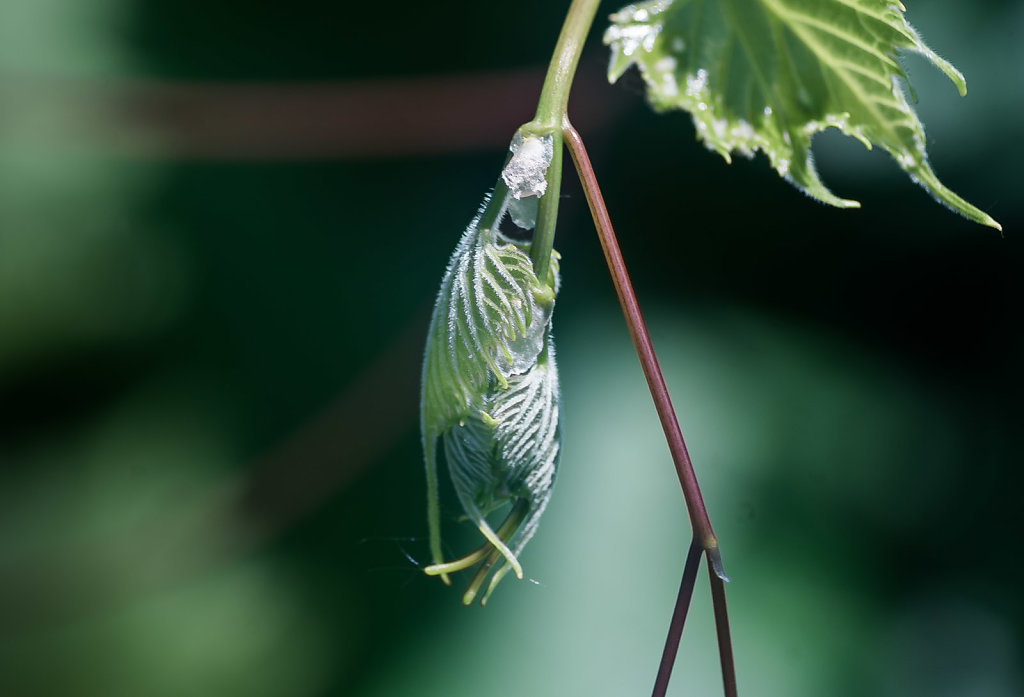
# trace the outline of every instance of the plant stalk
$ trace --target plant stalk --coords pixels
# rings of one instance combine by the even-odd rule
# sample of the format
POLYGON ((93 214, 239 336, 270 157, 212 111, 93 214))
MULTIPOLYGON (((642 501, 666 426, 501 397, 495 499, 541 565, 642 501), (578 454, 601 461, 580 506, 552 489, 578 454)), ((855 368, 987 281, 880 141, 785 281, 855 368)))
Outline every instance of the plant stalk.
POLYGON ((600 0, 573 0, 568 11, 555 47, 546 75, 533 124, 537 127, 547 129, 550 134, 559 131, 566 113, 569 95, 584 43, 594 19, 600 0))
POLYGON ((522 134, 553 138, 553 158, 546 174, 547 190, 540 200, 531 253, 535 272, 542 283, 547 280, 559 201, 563 139, 569 149, 587 198, 606 260, 627 325, 657 410, 682 489, 694 536, 689 551, 654 691, 654 697, 665 694, 692 594, 697 570, 698 550, 703 550, 711 573, 712 597, 726 697, 736 697, 736 683, 724 588, 725 577, 718 541, 709 518, 661 369, 634 291, 590 160, 579 134, 570 123, 567 113, 568 98, 584 43, 601 0, 572 0, 548 69, 534 120, 521 128, 522 134))
MULTIPOLYGON (((737 687, 725 595, 724 582, 728 580, 724 573, 718 542, 711 525, 665 381, 624 262, 590 159, 580 136, 566 117, 563 122, 564 137, 582 184, 621 307, 659 416, 683 492, 694 535, 684 572, 676 607, 654 693, 657 697, 659 687, 666 689, 672 663, 666 663, 665 656, 678 647, 678 637, 675 633, 677 621, 687 584, 687 575, 694 573, 690 568, 694 547, 703 549, 709 567, 712 598, 723 678, 725 697, 737 697, 737 687)), ((678 621, 678 630, 681 634, 684 612, 678 621)))
POLYGON ((731 633, 729 624, 724 581, 714 571, 712 559, 708 557, 709 578, 711 587, 712 601, 723 681, 724 697, 737 697, 738 691, 735 670, 734 657, 731 642, 731 633))
POLYGON ((546 192, 539 200, 536 225, 530 250, 531 259, 538 279, 543 283, 547 283, 549 271, 551 254, 557 221, 561 183, 563 148, 561 133, 552 134, 553 144, 553 155, 545 177, 547 184, 546 192))
POLYGON ((547 187, 545 195, 540 198, 537 222, 534 233, 531 254, 535 272, 542 282, 546 282, 555 231, 561 183, 562 137, 561 124, 566 114, 569 95, 584 44, 594 19, 600 0, 572 0, 556 44, 541 92, 534 120, 521 128, 523 135, 550 136, 553 141, 553 158, 546 175, 547 187))
POLYGON ((633 342, 656 407, 683 492, 695 536, 713 564, 716 575, 723 576, 717 540, 702 497, 690 457, 677 420, 670 396, 613 229, 591 162, 579 134, 566 117, 563 127, 565 141, 574 162, 590 208, 614 286, 633 342))
POLYGON ((693 537, 686 559, 677 598, 653 691, 651 697, 665 697, 669 681, 677 654, 680 641, 696 581, 702 549, 696 537, 693 537))

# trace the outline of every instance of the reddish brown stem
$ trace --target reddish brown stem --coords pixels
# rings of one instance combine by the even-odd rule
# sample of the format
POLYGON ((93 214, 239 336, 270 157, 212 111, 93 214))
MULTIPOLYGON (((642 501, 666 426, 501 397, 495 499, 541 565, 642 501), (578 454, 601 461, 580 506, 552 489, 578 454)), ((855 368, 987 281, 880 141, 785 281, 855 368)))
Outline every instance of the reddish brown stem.
POLYGON ((714 573, 712 560, 708 557, 708 562, 713 608, 723 681, 725 697, 737 697, 738 691, 736 679, 734 659, 731 642, 731 635, 728 617, 724 581, 714 573))
POLYGON ((736 681, 723 582, 728 580, 724 573, 718 542, 708 515, 665 381, 624 262, 590 159, 580 136, 566 117, 563 121, 563 137, 575 165, 591 211, 613 283, 636 351, 649 386, 683 492, 695 539, 705 553, 711 574, 712 597, 726 697, 736 697, 736 681))
POLYGON ((694 533, 705 551, 717 550, 718 545, 675 413, 667 387, 633 288, 591 163, 579 134, 566 119, 563 125, 564 139, 577 170, 588 202, 617 295, 635 348, 656 407, 683 492, 694 533))
POLYGON ((669 681, 673 668, 694 588, 702 550, 697 538, 693 536, 685 563, 678 594, 653 691, 651 697, 662 697, 666 694, 669 681))

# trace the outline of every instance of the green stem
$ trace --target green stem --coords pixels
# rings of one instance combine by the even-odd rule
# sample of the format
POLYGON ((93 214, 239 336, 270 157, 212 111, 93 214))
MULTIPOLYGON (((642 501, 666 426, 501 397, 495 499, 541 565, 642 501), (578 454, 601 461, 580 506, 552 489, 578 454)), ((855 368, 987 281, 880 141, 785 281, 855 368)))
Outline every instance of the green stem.
POLYGON ((547 188, 539 203, 538 217, 531 249, 531 256, 537 276, 543 282, 547 282, 558 208, 561 180, 562 145, 561 124, 566 114, 569 95, 584 43, 594 19, 600 0, 573 0, 568 10, 546 75, 534 120, 521 128, 524 135, 549 136, 553 139, 553 158, 546 175, 547 188))
POLYGON ((548 279, 551 253, 557 220, 561 181, 563 141, 560 133, 552 134, 553 142, 553 155, 546 174, 547 187, 545 195, 540 198, 536 225, 531 248, 531 257, 537 278, 543 283, 553 286, 548 279))
POLYGON ((555 48, 546 76, 533 125, 547 130, 546 134, 555 133, 561 129, 562 119, 566 113, 569 94, 584 42, 591 26, 599 4, 599 0, 573 0, 569 9, 555 48))

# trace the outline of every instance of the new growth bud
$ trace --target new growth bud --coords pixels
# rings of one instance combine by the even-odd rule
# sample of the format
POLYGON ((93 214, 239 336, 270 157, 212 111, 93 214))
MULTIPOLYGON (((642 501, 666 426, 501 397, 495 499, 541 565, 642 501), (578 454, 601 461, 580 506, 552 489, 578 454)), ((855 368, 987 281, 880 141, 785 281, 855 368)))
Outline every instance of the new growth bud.
POLYGON ((479 215, 464 233, 447 268, 432 316, 424 363, 421 420, 428 489, 428 516, 432 564, 424 570, 450 584, 449 574, 480 564, 462 599, 468 606, 477 598, 490 571, 495 571, 480 601, 482 605, 509 570, 524 578, 518 556, 535 531, 552 492, 560 451, 558 376, 549 328, 557 284, 558 254, 552 251, 549 278, 538 279, 528 252, 529 244, 516 242, 502 234, 499 226, 509 205, 525 197, 535 200, 545 192, 544 174, 551 159, 551 142, 538 137, 517 138, 512 147, 514 153, 502 175, 510 189, 504 199, 487 202, 498 212, 491 227, 481 227, 479 215), (485 541, 480 548, 452 561, 443 560, 437 460, 442 458, 465 517, 475 524, 485 541), (499 509, 506 510, 504 521, 495 528, 486 517, 499 509))

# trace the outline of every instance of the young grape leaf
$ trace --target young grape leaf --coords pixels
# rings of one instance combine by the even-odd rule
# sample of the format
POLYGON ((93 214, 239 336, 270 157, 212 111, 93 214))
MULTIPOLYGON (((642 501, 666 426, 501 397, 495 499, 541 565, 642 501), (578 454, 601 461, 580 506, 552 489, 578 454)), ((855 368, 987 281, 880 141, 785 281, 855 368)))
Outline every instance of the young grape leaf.
POLYGON ((814 167, 810 141, 815 133, 831 126, 861 141, 869 150, 873 144, 883 147, 914 180, 930 192, 937 200, 976 222, 1001 229, 995 220, 945 187, 928 164, 923 127, 905 96, 898 79, 907 77, 895 58, 897 50, 920 53, 950 78, 962 96, 967 93, 964 78, 955 68, 928 48, 904 18, 905 6, 892 0, 658 0, 629 6, 614 15, 603 41, 611 46, 610 81, 614 82, 631 64, 636 64, 647 84, 648 99, 657 110, 684 109, 691 113, 700 139, 730 162, 731 151, 751 156, 755 150, 763 151, 779 174, 814 198, 838 207, 858 207, 858 202, 837 197, 823 185, 814 167))
POLYGON ((524 155, 518 161, 513 156, 502 177, 511 184, 498 198, 489 198, 461 238, 445 272, 430 323, 423 368, 421 426, 427 482, 429 539, 433 563, 423 570, 449 583, 448 574, 481 564, 463 597, 465 605, 474 602, 489 571, 495 569, 480 604, 484 604, 499 582, 510 570, 523 579, 519 555, 534 533, 551 494, 560 451, 558 378, 550 329, 555 296, 559 286, 557 252, 551 251, 545 281, 536 276, 528 245, 507 237, 499 228, 513 201, 544 196, 544 188, 533 178, 537 170, 549 167, 553 145, 536 138, 514 141, 512 149, 524 155), (485 539, 484 547, 448 562, 443 555, 438 468, 446 463, 450 481, 465 514, 485 539), (500 528, 492 529, 486 515, 507 504, 510 510, 500 528), (485 224, 487 207, 498 212, 485 224))

